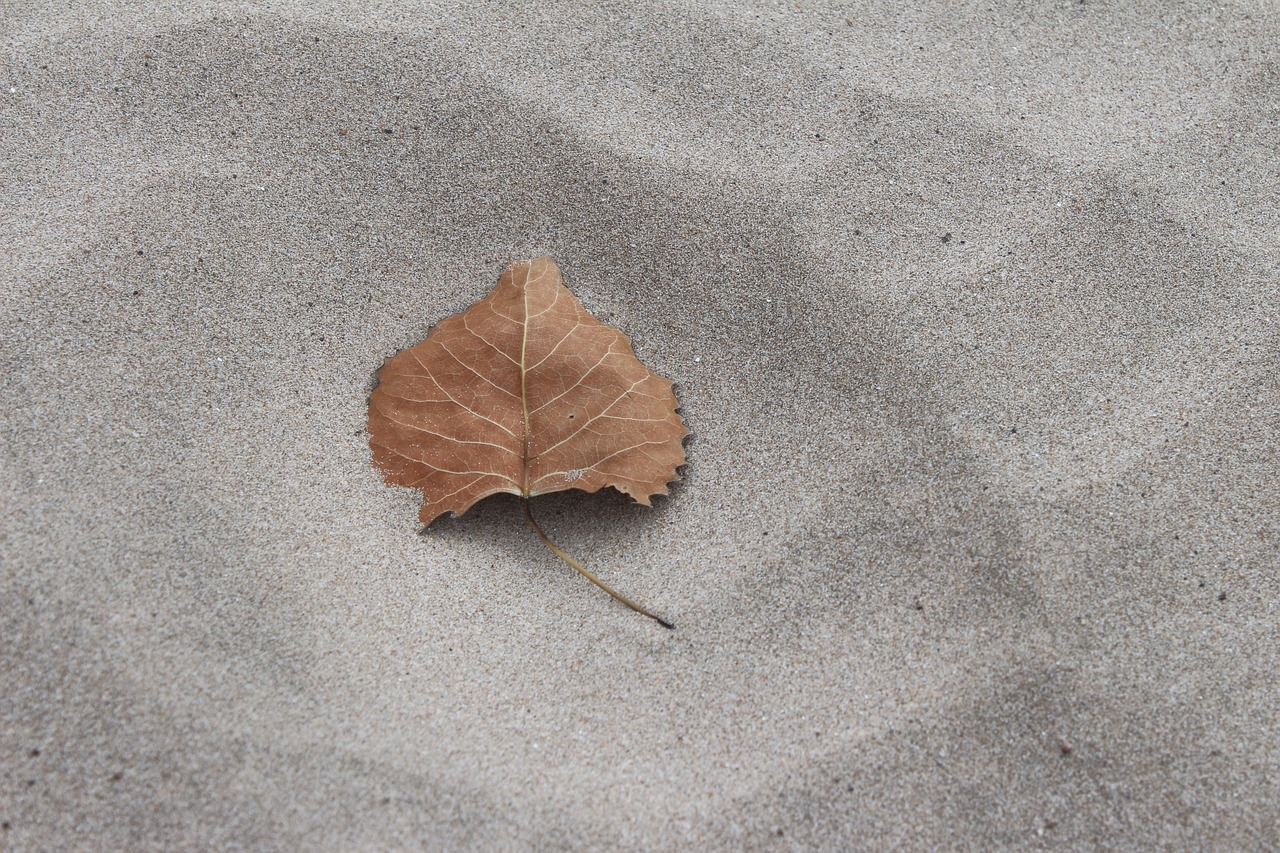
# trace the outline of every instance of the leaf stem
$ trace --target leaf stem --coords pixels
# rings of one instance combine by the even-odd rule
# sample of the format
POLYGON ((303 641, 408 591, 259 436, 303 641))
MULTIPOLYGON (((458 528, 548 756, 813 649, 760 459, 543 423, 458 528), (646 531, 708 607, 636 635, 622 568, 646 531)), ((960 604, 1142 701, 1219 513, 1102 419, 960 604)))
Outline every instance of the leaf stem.
POLYGON ((523 503, 525 515, 529 523, 540 538, 550 549, 555 554, 598 587, 632 610, 657 622, 665 628, 670 629, 676 628, 673 624, 650 612, 616 591, 552 542, 534 518, 531 511, 529 498, 525 498, 523 503))

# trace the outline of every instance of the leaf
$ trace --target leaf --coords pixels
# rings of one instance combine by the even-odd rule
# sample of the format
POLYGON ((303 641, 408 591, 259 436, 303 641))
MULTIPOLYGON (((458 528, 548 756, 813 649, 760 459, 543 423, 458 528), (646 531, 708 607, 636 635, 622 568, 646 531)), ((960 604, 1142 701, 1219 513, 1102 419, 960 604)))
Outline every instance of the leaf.
MULTIPOLYGON (((463 313, 444 320, 423 341, 388 358, 379 372, 379 384, 371 396, 368 428, 374 461, 389 484, 421 488, 424 498, 419 518, 428 525, 447 511, 459 515, 486 496, 506 492, 527 498, 571 488, 592 492, 609 485, 648 506, 653 495, 664 494, 685 459, 683 440, 688 433, 678 413, 671 382, 646 369, 636 358, 626 335, 592 316, 564 284, 560 270, 549 257, 511 263, 492 292, 463 313)), ((621 601, 635 607, 553 546, 553 550, 621 601)))

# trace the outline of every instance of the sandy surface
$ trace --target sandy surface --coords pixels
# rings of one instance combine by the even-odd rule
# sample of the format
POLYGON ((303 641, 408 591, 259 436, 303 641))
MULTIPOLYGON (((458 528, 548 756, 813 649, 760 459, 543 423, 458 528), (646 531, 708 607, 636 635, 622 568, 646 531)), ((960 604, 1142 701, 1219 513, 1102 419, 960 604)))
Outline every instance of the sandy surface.
POLYGON ((392 3, 9 3, 0 17, 0 427, 0 849, 363 849, 1274 849, 1280 845, 1280 499, 1280 204, 1280 20, 1257 4, 947 3, 921 14, 813 3, 392 3), (650 510, 611 494, 550 496, 539 506, 551 535, 620 588, 679 623, 673 634, 623 609, 555 560, 524 525, 517 500, 497 498, 420 536, 415 493, 382 485, 363 434, 367 397, 380 362, 486 292, 509 260, 551 253, 588 309, 626 330, 649 367, 675 380, 693 438, 685 481, 650 510))

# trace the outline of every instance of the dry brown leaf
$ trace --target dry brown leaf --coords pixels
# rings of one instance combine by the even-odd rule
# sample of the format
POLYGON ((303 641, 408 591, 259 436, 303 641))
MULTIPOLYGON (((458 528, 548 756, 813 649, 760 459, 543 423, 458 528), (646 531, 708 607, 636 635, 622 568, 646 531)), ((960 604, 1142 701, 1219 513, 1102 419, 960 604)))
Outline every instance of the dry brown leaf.
MULTIPOLYGON (((389 358, 378 373, 380 382, 370 398, 369 425, 374 461, 389 484, 420 488, 425 496, 419 519, 428 524, 446 512, 461 514, 485 496, 505 492, 527 498, 572 488, 593 492, 609 485, 647 505, 653 495, 664 494, 685 459, 682 440, 687 434, 669 381, 646 369, 636 358, 626 335, 592 317, 564 284, 560 270, 549 257, 511 263, 492 292, 463 313, 444 320, 421 342, 389 358)), ((635 607, 553 546, 557 553, 616 597, 635 607)))

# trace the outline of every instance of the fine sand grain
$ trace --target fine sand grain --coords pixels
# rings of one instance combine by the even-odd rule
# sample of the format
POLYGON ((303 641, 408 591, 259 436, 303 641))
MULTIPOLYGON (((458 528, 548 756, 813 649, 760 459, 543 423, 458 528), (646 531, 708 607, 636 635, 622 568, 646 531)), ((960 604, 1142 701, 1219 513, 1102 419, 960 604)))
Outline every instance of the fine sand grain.
POLYGON ((8 2, 0 14, 0 560, 0 850, 298 850, 1275 849, 1280 846, 1280 439, 1280 19, 1263 3, 943 3, 912 13, 891 4, 266 2, 8 2), (509 260, 551 254, 588 310, 628 332, 645 364, 674 380, 693 437, 684 481, 649 510, 611 493, 551 495, 539 504, 548 532, 606 579, 679 624, 672 634, 610 600, 541 547, 513 499, 495 498, 420 535, 415 492, 382 484, 363 434, 368 394, 381 361, 487 292, 509 260))

